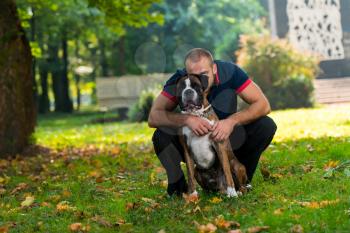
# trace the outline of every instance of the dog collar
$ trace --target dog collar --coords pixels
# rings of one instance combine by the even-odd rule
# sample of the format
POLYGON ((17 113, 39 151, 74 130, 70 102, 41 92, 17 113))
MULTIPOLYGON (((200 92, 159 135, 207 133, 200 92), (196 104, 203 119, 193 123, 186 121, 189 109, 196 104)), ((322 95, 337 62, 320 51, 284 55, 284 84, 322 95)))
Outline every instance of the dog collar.
POLYGON ((182 113, 187 114, 189 114, 205 118, 208 118, 210 114, 211 114, 213 110, 211 104, 210 104, 206 107, 202 106, 202 108, 194 111, 182 111, 182 113))

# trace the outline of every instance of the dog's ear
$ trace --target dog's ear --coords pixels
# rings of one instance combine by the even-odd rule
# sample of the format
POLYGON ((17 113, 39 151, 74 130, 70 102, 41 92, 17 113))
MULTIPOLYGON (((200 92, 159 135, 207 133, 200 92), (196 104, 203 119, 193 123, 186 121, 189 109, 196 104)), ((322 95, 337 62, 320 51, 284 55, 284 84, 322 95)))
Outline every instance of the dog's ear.
POLYGON ((199 74, 199 77, 201 84, 203 88, 203 90, 206 90, 208 87, 208 81, 209 77, 206 75, 201 74, 200 76, 199 74))

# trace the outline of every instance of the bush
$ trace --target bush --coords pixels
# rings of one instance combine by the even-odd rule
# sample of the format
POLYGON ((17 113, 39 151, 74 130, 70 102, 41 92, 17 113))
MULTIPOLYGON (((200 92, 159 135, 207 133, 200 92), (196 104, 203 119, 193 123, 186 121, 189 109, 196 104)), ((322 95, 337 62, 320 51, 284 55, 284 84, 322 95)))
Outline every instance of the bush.
POLYGON ((309 107, 313 106, 313 80, 318 71, 318 59, 314 56, 310 54, 302 53, 297 50, 285 40, 281 39, 272 39, 269 35, 263 36, 242 36, 240 40, 240 45, 241 49, 237 51, 238 64, 243 67, 256 83, 260 86, 270 102, 272 108, 276 109, 305 107, 309 107))
POLYGON ((137 102, 133 105, 131 107, 128 112, 128 117, 130 121, 135 122, 139 122, 146 121, 148 120, 148 116, 150 112, 154 99, 157 97, 160 92, 161 87, 155 87, 150 89, 142 91, 142 92, 137 102))

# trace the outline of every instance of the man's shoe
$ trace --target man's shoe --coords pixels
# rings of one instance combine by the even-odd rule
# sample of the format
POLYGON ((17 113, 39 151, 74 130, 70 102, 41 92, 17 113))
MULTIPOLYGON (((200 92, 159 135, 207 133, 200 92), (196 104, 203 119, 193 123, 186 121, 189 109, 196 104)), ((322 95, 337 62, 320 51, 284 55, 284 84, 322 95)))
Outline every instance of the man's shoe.
POLYGON ((186 193, 188 190, 188 186, 186 180, 184 176, 182 176, 178 181, 174 183, 168 184, 167 191, 170 197, 171 196, 175 193, 178 196, 182 196, 182 193, 186 193))

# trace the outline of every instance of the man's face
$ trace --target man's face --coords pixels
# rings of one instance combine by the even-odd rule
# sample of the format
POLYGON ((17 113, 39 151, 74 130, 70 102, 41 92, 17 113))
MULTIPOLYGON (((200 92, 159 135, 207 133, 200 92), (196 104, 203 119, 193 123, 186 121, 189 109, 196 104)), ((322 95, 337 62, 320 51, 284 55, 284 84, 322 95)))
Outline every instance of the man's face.
POLYGON ((211 87, 214 81, 214 75, 216 75, 217 69, 216 64, 211 64, 210 60, 208 58, 204 57, 203 57, 197 62, 192 62, 189 60, 186 61, 186 67, 187 73, 191 74, 206 75, 209 77, 208 83, 208 87, 211 87))

